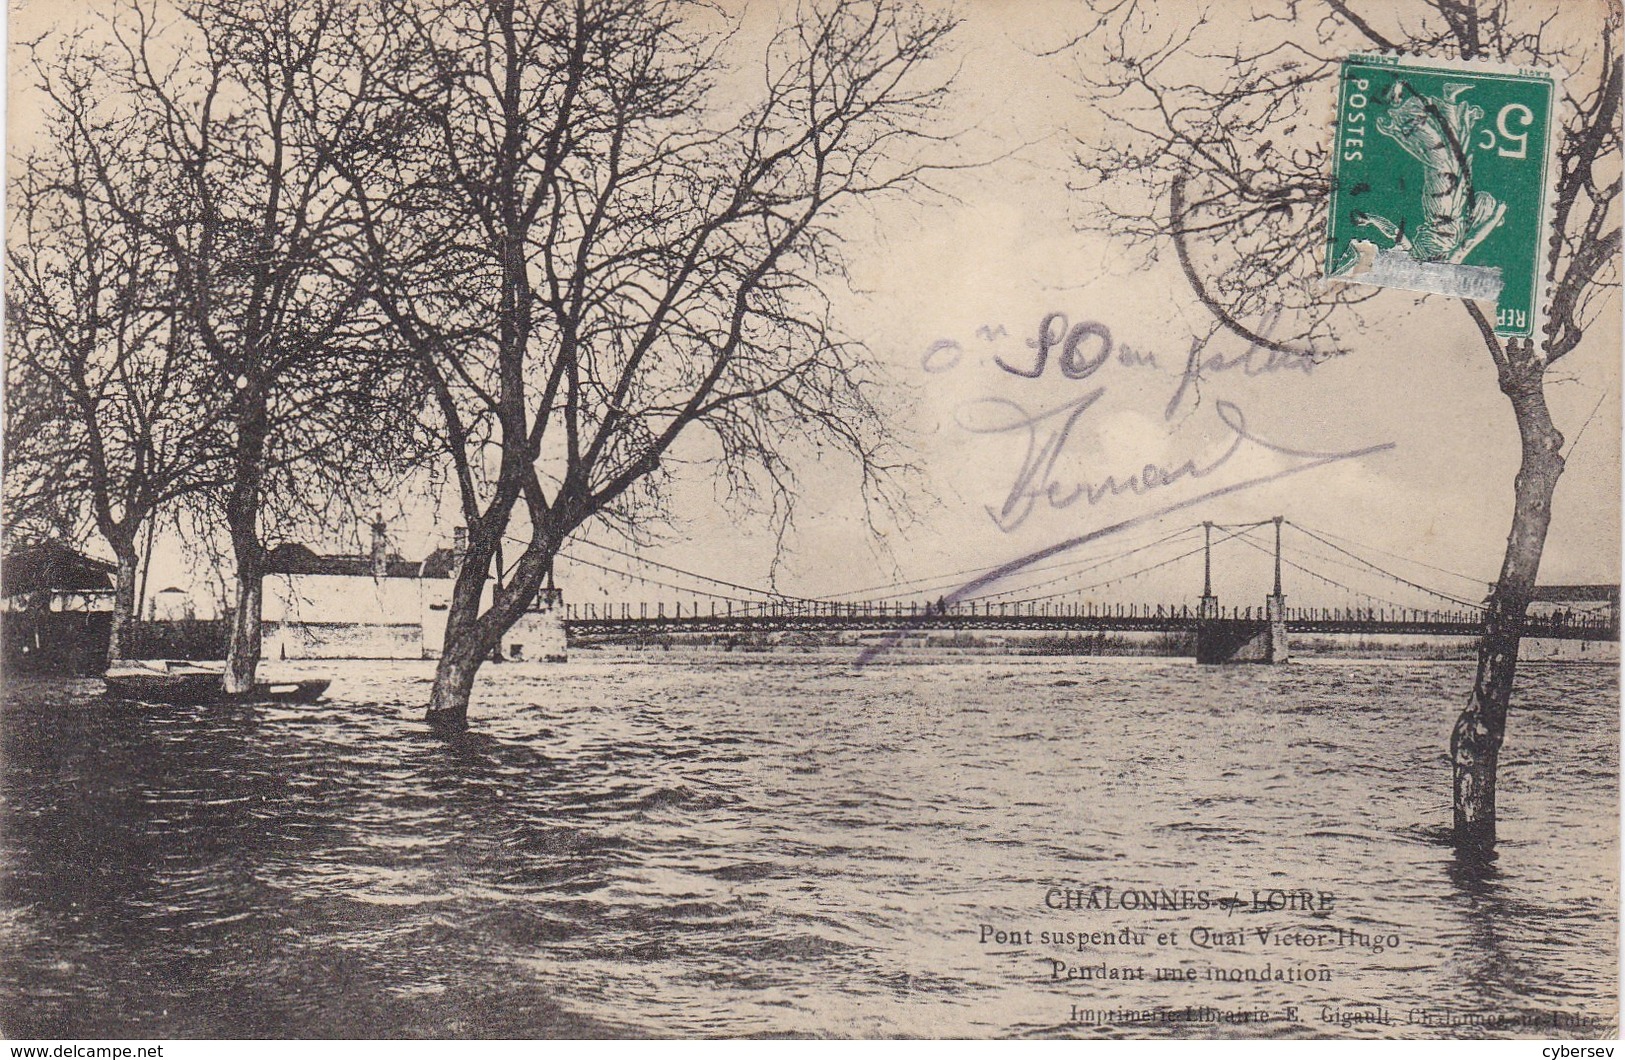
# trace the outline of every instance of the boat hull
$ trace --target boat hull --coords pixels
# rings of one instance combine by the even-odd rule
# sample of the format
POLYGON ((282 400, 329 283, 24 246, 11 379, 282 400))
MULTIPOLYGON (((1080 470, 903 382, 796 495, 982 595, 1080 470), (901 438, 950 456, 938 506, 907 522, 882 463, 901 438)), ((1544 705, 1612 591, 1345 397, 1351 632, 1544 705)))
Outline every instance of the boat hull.
POLYGON ((109 670, 104 679, 109 695, 118 699, 139 702, 173 704, 200 704, 214 702, 285 703, 315 703, 326 692, 331 682, 325 679, 315 679, 257 682, 251 690, 240 693, 225 693, 223 686, 223 675, 221 671, 166 663, 168 671, 155 664, 134 664, 109 670))
POLYGON ((118 699, 142 702, 177 704, 197 704, 219 699, 222 695, 222 682, 219 674, 141 674, 109 675, 104 678, 109 694, 118 699))

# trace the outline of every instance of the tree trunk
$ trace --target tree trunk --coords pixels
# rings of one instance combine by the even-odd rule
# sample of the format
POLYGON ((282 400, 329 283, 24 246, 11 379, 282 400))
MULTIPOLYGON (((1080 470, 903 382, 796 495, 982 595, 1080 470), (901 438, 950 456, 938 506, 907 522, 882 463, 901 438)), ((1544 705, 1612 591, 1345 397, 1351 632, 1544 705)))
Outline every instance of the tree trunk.
POLYGON ((481 535, 472 533, 468 553, 458 574, 448 612, 445 639, 425 717, 433 730, 446 735, 465 731, 472 690, 479 668, 500 646, 502 637, 519 619, 535 599, 551 554, 544 558, 532 549, 522 556, 508 585, 495 591, 492 606, 482 614, 479 606, 499 533, 482 542, 481 535))
POLYGON ((468 711, 473 685, 480 667, 489 656, 489 650, 479 638, 468 634, 454 640, 448 620, 448 635, 436 671, 426 718, 432 730, 444 734, 451 734, 466 731, 468 711))
POLYGON ((132 634, 132 624, 135 619, 138 558, 133 540, 113 543, 117 563, 115 587, 106 662, 111 666, 127 657, 128 642, 132 634))
POLYGON ((230 620, 224 688, 227 693, 241 693, 251 691, 255 683, 262 646, 261 623, 263 599, 263 555, 257 539, 244 543, 238 541, 238 533, 233 531, 236 560, 236 597, 230 620))
POLYGON ((1492 857, 1496 839, 1495 793, 1499 750, 1502 745, 1527 606, 1536 581, 1550 519, 1552 494, 1563 469, 1562 436, 1552 423, 1543 394, 1544 363, 1527 356, 1515 357, 1509 350, 1509 364, 1501 370, 1500 386, 1511 402, 1522 442, 1522 458, 1515 482, 1515 508, 1503 566, 1487 609, 1485 632, 1479 645, 1475 683, 1468 705, 1456 722, 1451 739, 1453 770, 1454 839, 1459 855, 1476 859, 1492 857))
POLYGON ((265 467, 265 446, 267 426, 265 401, 245 398, 245 410, 238 422, 238 438, 232 490, 227 503, 226 521, 232 540, 236 569, 236 599, 231 613, 223 691, 232 694, 252 691, 262 648, 261 622, 263 605, 264 550, 258 534, 258 518, 265 467))
POLYGON ((466 730, 468 708, 474 681, 480 666, 490 652, 489 639, 480 636, 480 604, 493 550, 476 542, 471 543, 457 576, 448 612, 442 651, 437 667, 426 716, 431 728, 438 732, 453 733, 466 730))

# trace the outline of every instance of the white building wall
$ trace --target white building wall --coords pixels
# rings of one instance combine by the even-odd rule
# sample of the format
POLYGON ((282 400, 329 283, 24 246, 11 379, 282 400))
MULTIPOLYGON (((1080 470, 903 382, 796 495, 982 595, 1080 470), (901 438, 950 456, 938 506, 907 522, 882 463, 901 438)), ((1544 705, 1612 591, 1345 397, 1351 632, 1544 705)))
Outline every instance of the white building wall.
POLYGON ((264 582, 264 616, 267 621, 337 623, 416 623, 420 621, 422 580, 414 578, 376 578, 369 576, 328 575, 269 575, 264 582))
MULTIPOLYGON (((453 582, 450 578, 381 578, 347 575, 270 575, 264 580, 264 657, 272 659, 345 658, 400 659, 436 659, 441 654, 453 582)), ((492 601, 489 583, 482 597, 482 609, 492 601)))
MULTIPOLYGON (((266 658, 342 658, 421 659, 426 657, 425 628, 426 599, 442 590, 449 594, 450 580, 342 575, 270 575, 264 581, 264 617, 266 625, 263 653, 266 658)), ((444 619, 440 619, 439 635, 443 635, 444 619)))
MULTIPOLYGON (((426 579, 421 583, 423 587, 420 609, 423 650, 422 659, 438 659, 442 652, 454 579, 441 579, 426 579)), ((493 600, 493 584, 488 580, 481 597, 480 606, 482 610, 490 606, 493 600)))
POLYGON ((190 621, 196 619, 196 608, 191 598, 182 591, 175 589, 166 589, 154 595, 149 605, 151 618, 157 621, 190 621))

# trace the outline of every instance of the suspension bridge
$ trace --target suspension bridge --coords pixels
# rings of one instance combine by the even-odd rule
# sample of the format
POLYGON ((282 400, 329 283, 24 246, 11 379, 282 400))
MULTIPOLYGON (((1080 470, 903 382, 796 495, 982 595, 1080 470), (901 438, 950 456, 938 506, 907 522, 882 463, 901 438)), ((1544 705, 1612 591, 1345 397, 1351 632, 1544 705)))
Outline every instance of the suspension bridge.
MULTIPOLYGON (((1482 580, 1278 517, 1241 524, 1198 523, 1144 540, 1113 540, 1109 549, 1023 570, 984 585, 990 567, 875 585, 821 597, 798 596, 720 579, 590 540, 576 541, 561 556, 564 566, 610 576, 643 598, 566 601, 557 589, 547 595, 572 642, 698 634, 744 637, 763 634, 844 632, 893 638, 956 631, 1025 632, 1060 634, 1153 633, 1192 635, 1198 662, 1287 661, 1293 636, 1400 635, 1477 638, 1484 629, 1484 600, 1491 588, 1482 580), (1233 559, 1238 548, 1250 549, 1272 560, 1273 586, 1253 603, 1222 602, 1214 592, 1215 554, 1233 559), (1292 607, 1283 589, 1283 576, 1303 586, 1292 607), (1186 569, 1186 595, 1168 591, 1168 584, 1186 569), (1200 593, 1196 595, 1196 563, 1200 562, 1200 593)), ((1618 586, 1586 586, 1549 591, 1525 621, 1524 636, 1585 641, 1618 640, 1618 586)))

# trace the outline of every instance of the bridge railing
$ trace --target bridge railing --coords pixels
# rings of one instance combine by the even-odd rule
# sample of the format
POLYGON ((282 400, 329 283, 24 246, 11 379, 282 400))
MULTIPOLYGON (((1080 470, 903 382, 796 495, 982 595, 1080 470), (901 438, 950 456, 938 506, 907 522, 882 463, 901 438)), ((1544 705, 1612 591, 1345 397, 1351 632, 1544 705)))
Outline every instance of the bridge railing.
MULTIPOLYGON (((1391 608, 1288 608, 1286 617, 1289 622, 1313 622, 1376 625, 1431 625, 1483 627, 1486 613, 1481 609, 1437 610, 1391 608)), ((1617 623, 1606 616, 1557 613, 1527 616, 1521 629, 1524 636, 1572 636, 1576 634, 1617 635, 1617 623)))
MULTIPOLYGON (((881 619, 900 622, 924 618, 1070 618, 1147 621, 1189 621, 1198 618, 1198 611, 1187 604, 1111 603, 1084 601, 851 601, 774 601, 747 605, 728 601, 680 602, 566 602, 564 618, 574 621, 699 620, 706 618, 758 619, 813 618, 837 622, 841 619, 881 619)), ((1479 609, 1437 610, 1374 607, 1285 609, 1287 623, 1383 627, 1387 626, 1481 628, 1485 613, 1479 609)), ((1610 616, 1557 613, 1528 616, 1523 626, 1523 635, 1605 639, 1618 637, 1617 621, 1610 616)), ((1223 620, 1264 621, 1268 611, 1262 604, 1219 607, 1215 616, 1223 620)))
POLYGON ((1458 625, 1482 625, 1485 615, 1480 609, 1445 610, 1369 607, 1352 607, 1348 608, 1287 608, 1286 617, 1289 622, 1317 622, 1359 624, 1458 625))
MULTIPOLYGON (((1057 617, 1150 619, 1195 618, 1197 611, 1190 606, 1149 603, 1104 603, 1065 601, 890 601, 792 601, 739 605, 724 601, 704 604, 693 602, 566 602, 563 618, 578 621, 597 621, 726 618, 877 618, 900 619, 935 616, 1034 618, 1057 617)), ((1240 618, 1244 609, 1236 608, 1233 613, 1240 618)))

